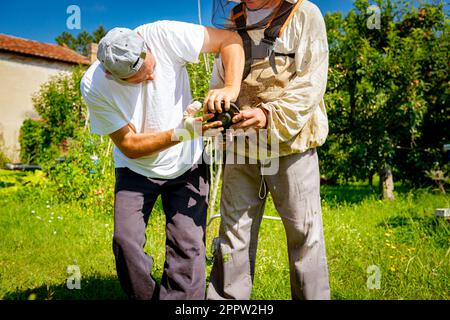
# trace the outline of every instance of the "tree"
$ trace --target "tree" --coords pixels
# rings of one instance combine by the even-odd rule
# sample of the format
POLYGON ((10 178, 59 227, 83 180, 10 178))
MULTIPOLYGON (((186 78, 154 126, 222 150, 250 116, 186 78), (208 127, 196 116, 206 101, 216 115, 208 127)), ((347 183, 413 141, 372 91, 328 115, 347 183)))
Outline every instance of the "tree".
POLYGON ((91 43, 99 43, 102 38, 106 35, 107 31, 103 26, 100 26, 91 34, 85 31, 81 32, 75 37, 71 34, 67 32, 64 32, 54 39, 60 45, 65 45, 81 54, 86 56, 88 53, 88 45, 91 43))
POLYGON ((331 132, 329 140, 323 151, 327 154, 323 165, 333 175, 343 179, 370 179, 376 171, 379 175, 382 198, 393 199, 393 175, 403 180, 418 183, 426 178, 425 172, 434 162, 442 164, 438 156, 443 143, 449 137, 446 131, 429 125, 437 122, 445 128, 450 128, 448 102, 449 80, 449 25, 445 18, 443 3, 426 3, 418 10, 403 1, 380 0, 376 1, 381 10, 381 29, 369 29, 366 22, 370 17, 369 0, 356 0, 354 9, 344 18, 338 12, 326 16, 330 47, 330 78, 327 97, 331 132))

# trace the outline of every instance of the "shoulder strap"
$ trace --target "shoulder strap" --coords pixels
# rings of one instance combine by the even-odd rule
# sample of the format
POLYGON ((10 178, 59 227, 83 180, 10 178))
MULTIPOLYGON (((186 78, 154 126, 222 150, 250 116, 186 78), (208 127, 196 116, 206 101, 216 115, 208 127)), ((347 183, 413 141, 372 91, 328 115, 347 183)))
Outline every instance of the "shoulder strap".
POLYGON ((280 30, 279 29, 278 37, 280 37, 283 33, 288 25, 292 19, 294 15, 300 6, 303 2, 303 0, 298 0, 297 2, 292 9, 280 30))
MULTIPOLYGON (((278 55, 293 57, 292 54, 287 55, 283 54, 278 54, 274 52, 273 47, 276 40, 284 31, 292 19, 295 13, 303 1, 304 0, 298 0, 297 3, 293 4, 285 0, 283 1, 273 18, 267 23, 262 41, 265 47, 266 53, 269 57, 274 72, 277 73, 275 62, 275 56, 278 55)), ((237 30, 243 41, 245 56, 245 64, 243 76, 243 80, 249 75, 253 61, 253 43, 246 29, 247 24, 246 21, 247 18, 245 12, 245 3, 242 2, 233 8, 231 20, 235 23, 237 30)))
POLYGON ((233 15, 231 19, 234 21, 237 28, 238 33, 242 39, 244 47, 245 57, 245 64, 243 76, 243 80, 248 76, 251 70, 251 65, 253 64, 252 51, 252 41, 249 35, 246 30, 246 17, 245 12, 244 3, 240 3, 240 4, 233 8, 233 15))
POLYGON ((277 13, 274 17, 274 19, 270 21, 264 33, 265 39, 271 41, 275 42, 276 39, 281 36, 292 19, 295 13, 301 4, 302 4, 303 0, 298 0, 297 3, 293 4, 285 0, 280 6, 277 13))
POLYGON ((231 19, 235 24, 237 28, 237 30, 245 29, 246 25, 246 21, 245 12, 244 3, 241 3, 237 5, 232 9, 232 14, 231 19))
POLYGON ((276 67, 275 58, 276 54, 273 48, 277 38, 280 37, 292 19, 295 13, 303 1, 304 0, 298 0, 297 3, 293 4, 285 0, 283 1, 278 10, 272 21, 270 21, 266 28, 264 33, 264 37, 262 41, 272 48, 269 57, 270 63, 275 74, 278 74, 276 67))

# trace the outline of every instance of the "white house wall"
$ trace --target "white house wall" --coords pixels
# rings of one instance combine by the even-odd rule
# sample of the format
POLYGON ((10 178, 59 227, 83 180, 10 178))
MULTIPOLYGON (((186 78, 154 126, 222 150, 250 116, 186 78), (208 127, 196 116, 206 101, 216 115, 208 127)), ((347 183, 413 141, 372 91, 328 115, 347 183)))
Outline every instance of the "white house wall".
POLYGON ((5 154, 14 162, 19 161, 20 146, 18 140, 21 125, 26 118, 38 118, 32 104, 32 98, 33 94, 39 91, 41 85, 49 80, 51 76, 71 69, 72 65, 33 57, 28 57, 10 53, 0 52, 0 147, 5 154))

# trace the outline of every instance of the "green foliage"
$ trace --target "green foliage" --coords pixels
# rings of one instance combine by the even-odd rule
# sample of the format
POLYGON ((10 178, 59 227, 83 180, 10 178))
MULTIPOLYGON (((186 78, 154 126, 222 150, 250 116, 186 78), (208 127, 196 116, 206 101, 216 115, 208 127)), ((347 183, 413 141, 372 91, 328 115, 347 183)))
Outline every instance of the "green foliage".
POLYGON ((81 93, 79 88, 81 79, 85 71, 84 67, 77 67, 69 74, 60 74, 56 76, 51 80, 42 86, 40 92, 34 96, 33 101, 34 107, 40 116, 44 121, 46 126, 50 132, 51 139, 53 143, 59 143, 63 139, 74 135, 75 130, 83 126, 86 120, 86 108, 82 99, 81 93))
MULTIPOLYGON (((78 67, 69 74, 59 74, 42 86, 40 92, 33 97, 34 106, 42 119, 38 121, 27 119, 21 129, 20 141, 21 145, 21 160, 27 163, 34 162, 40 164, 48 181, 43 192, 51 192, 54 196, 54 201, 65 203, 77 201, 86 206, 96 205, 113 201, 113 189, 114 173, 113 162, 111 153, 113 145, 108 137, 102 137, 90 133, 87 127, 87 109, 82 99, 80 91, 80 81, 86 69, 78 67), (64 158, 63 162, 54 161, 57 157, 64 158)), ((24 193, 30 192, 35 193, 37 191, 24 188, 20 191, 24 193)))
POLYGON ((0 169, 5 168, 7 163, 11 162, 10 161, 10 159, 5 155, 3 151, 0 150, 0 169))
POLYGON ((19 140, 21 147, 20 156, 22 163, 33 163, 34 161, 42 158, 45 151, 50 145, 50 134, 46 131, 46 127, 42 121, 38 121, 30 119, 26 119, 23 123, 20 132, 19 140))
POLYGON ((214 56, 215 55, 209 54, 206 57, 207 62, 210 67, 209 72, 205 63, 205 56, 206 55, 200 55, 200 62, 196 64, 191 63, 186 66, 189 76, 192 95, 194 100, 202 101, 206 96, 208 92, 211 75, 211 69, 213 64, 214 56))
POLYGON ((12 161, 8 158, 4 152, 4 139, 3 134, 4 133, 0 132, 0 170, 4 168, 5 168, 6 164, 12 161))
POLYGON ((20 135, 21 153, 21 160, 26 163, 33 162, 41 163, 58 155, 67 151, 67 139, 73 138, 77 131, 85 125, 87 114, 87 110, 82 99, 79 87, 81 79, 85 71, 85 67, 75 67, 71 73, 62 73, 55 76, 48 82, 41 86, 40 91, 34 95, 33 100, 34 107, 41 119, 37 121, 29 119, 25 120, 21 129, 20 135))
POLYGON ((99 43, 102 38, 106 35, 107 31, 103 26, 100 26, 91 34, 85 31, 81 32, 75 37, 71 34, 67 32, 62 33, 54 40, 60 45, 65 45, 81 54, 86 56, 88 53, 88 45, 91 43, 99 43))
POLYGON ((3 197, 14 195, 18 195, 18 192, 24 188, 28 188, 33 191, 39 188, 45 187, 48 181, 44 173, 39 170, 32 172, 9 171, 0 169, 0 196, 3 197))
POLYGON ((445 160, 442 153, 442 146, 449 138, 447 130, 450 126, 450 107, 448 103, 450 66, 449 62, 450 43, 449 24, 445 17, 443 3, 423 3, 420 10, 411 7, 408 2, 383 0, 376 1, 381 10, 381 30, 367 28, 369 0, 356 0, 354 9, 344 17, 339 13, 327 14, 326 19, 330 48, 330 66, 328 90, 326 100, 330 123, 330 136, 327 143, 321 150, 323 172, 333 180, 366 179, 388 166, 393 167, 395 177, 417 184, 427 182, 425 171, 436 165, 443 165, 445 160))
POLYGON ((111 154, 113 145, 109 138, 104 138, 90 133, 84 130, 80 130, 69 143, 69 150, 62 163, 57 163, 49 161, 44 164, 43 170, 49 178, 50 186, 57 197, 58 201, 70 203, 75 202, 88 207, 94 205, 101 207, 113 202, 114 170, 112 156, 111 154))

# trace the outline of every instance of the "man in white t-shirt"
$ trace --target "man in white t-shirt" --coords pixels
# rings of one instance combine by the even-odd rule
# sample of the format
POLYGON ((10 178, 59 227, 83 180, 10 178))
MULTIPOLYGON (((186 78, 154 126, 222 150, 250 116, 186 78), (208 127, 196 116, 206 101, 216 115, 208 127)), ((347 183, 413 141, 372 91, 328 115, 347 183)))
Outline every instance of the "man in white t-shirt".
POLYGON ((190 105, 191 99, 189 80, 185 65, 190 62, 197 62, 200 53, 220 53, 224 61, 225 75, 225 85, 221 88, 210 91, 204 102, 205 106, 218 107, 224 102, 227 110, 231 101, 235 101, 239 93, 244 63, 244 54, 240 38, 234 33, 182 22, 168 21, 159 21, 138 27, 134 30, 119 28, 112 29, 99 43, 98 60, 88 69, 81 82, 81 92, 88 107, 92 132, 101 135, 109 135, 115 144, 114 155, 116 171, 113 248, 118 276, 123 289, 131 299, 205 299, 205 228, 209 178, 206 164, 201 163, 203 149, 202 132, 217 134, 222 130, 220 122, 203 124, 214 116, 208 113, 202 117, 195 117, 201 106, 190 105), (166 217, 166 257, 160 290, 151 274, 153 258, 144 251, 146 240, 146 225, 155 202, 160 194, 166 217))

